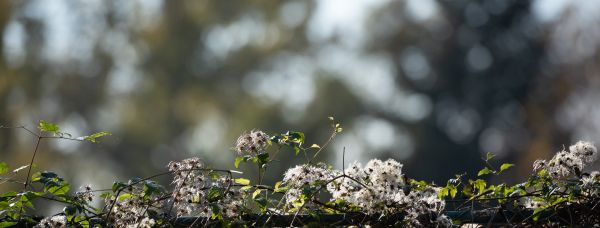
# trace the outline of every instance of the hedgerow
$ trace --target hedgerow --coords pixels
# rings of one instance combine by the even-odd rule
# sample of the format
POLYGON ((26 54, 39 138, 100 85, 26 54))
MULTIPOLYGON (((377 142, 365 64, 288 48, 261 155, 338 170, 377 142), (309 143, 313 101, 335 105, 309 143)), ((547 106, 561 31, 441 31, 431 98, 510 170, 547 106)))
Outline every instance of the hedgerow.
POLYGON ((96 142, 102 137, 110 136, 110 132, 101 132, 78 138, 61 131, 56 124, 40 121, 36 132, 24 126, 0 128, 22 130, 37 138, 30 164, 11 170, 6 163, 0 162, 1 184, 18 184, 22 186, 19 191, 3 192, 0 196, 0 227, 188 227, 211 226, 299 226, 315 224, 344 226, 359 225, 426 227, 449 227, 475 223, 494 226, 588 226, 600 224, 600 172, 588 170, 588 166, 598 158, 597 148, 591 143, 580 141, 558 152, 548 160, 537 160, 533 165, 532 173, 526 181, 518 184, 489 184, 483 177, 500 174, 515 165, 507 163, 495 166, 491 152, 483 159, 486 166, 478 172, 475 179, 467 179, 465 174, 457 175, 443 186, 413 179, 403 173, 401 163, 392 159, 385 160, 373 159, 363 165, 355 161, 339 170, 326 163, 314 162, 316 158, 343 129, 331 116, 331 136, 321 145, 306 146, 304 133, 295 131, 269 134, 257 129, 240 135, 232 149, 237 156, 234 162, 236 169, 241 165, 256 166, 258 180, 248 180, 241 171, 213 168, 196 157, 167 163, 165 172, 145 178, 134 178, 124 182, 116 180, 110 189, 94 189, 90 186, 83 186, 74 192, 70 184, 56 173, 48 171, 36 172, 34 168, 35 158, 42 140, 70 140, 96 142), (264 175, 269 171, 269 165, 289 150, 305 163, 287 169, 281 180, 272 185, 263 184, 264 175), (64 209, 44 218, 37 214, 35 202, 53 201, 64 204, 64 209), (170 174, 173 179, 169 186, 160 185, 153 179, 170 174), (93 207, 92 200, 99 198, 105 203, 99 207, 93 207), (27 171, 25 180, 16 179, 17 173, 27 171))

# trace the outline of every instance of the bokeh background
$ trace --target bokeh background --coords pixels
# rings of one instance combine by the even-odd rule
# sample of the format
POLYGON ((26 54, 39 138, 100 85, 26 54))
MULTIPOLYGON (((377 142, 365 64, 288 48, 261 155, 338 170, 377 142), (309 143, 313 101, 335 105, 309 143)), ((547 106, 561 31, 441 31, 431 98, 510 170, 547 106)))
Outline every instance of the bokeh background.
MULTIPOLYGON (((214 167, 233 168, 234 151, 230 150, 239 134, 254 129, 261 129, 270 134, 290 130, 306 132, 307 144, 324 142, 330 135, 328 116, 334 116, 345 129, 319 158, 341 168, 343 147, 346 151, 346 161, 395 158, 404 162, 407 176, 443 184, 455 174, 468 172, 471 176, 484 165, 481 158, 487 151, 496 154, 498 161, 516 163, 504 180, 517 182, 527 176, 535 159, 544 158, 580 139, 600 142, 600 70, 598 49, 600 45, 600 5, 597 1, 555 0, 519 1, 515 0, 445 1, 421 0, 232 1, 96 0, 25 0, 21 1, 0 1, 0 125, 10 126, 25 125, 34 130, 39 119, 56 122, 67 132, 77 136, 108 130, 114 134, 97 144, 45 140, 36 159, 37 170, 54 170, 77 186, 90 183, 96 188, 110 187, 112 181, 145 176, 164 171, 169 161, 198 156, 214 167)), ((29 163, 36 139, 23 131, 0 129, 0 159, 15 168, 29 163)), ((280 177, 284 169, 304 160, 286 149, 279 156, 280 161, 272 166, 267 180, 271 182, 280 177)), ((254 169, 243 165, 242 170, 251 176, 255 175, 254 169)))

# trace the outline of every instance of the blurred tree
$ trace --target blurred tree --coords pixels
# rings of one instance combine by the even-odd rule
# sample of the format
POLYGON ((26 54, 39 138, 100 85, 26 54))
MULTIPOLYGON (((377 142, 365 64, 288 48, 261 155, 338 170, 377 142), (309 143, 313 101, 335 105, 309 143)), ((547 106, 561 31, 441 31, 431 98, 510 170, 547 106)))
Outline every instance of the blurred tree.
MULTIPOLYGON (((566 141, 572 130, 561 128, 554 115, 572 90, 566 77, 556 80, 547 74, 547 68, 558 64, 548 61, 552 38, 545 33, 554 25, 540 22, 535 13, 535 2, 489 0, 473 1, 357 1, 354 5, 343 1, 229 2, 225 1, 56 1, 29 0, 3 3, 0 24, 3 41, 0 65, 0 125, 32 125, 41 119, 57 122, 76 136, 103 129, 115 134, 98 145, 54 143, 39 156, 40 167, 55 165, 81 180, 93 173, 100 185, 110 184, 114 177, 143 176, 156 172, 171 160, 197 155, 215 166, 232 167, 233 152, 228 149, 242 132, 257 128, 272 132, 291 130, 305 131, 310 143, 322 143, 329 135, 326 116, 334 115, 344 126, 346 130, 320 159, 341 160, 341 149, 347 147, 347 160, 389 156, 404 159, 410 176, 439 182, 465 170, 473 174, 482 164, 479 156, 488 151, 497 153, 503 161, 516 161, 521 158, 521 175, 525 175, 532 159, 566 141)), ((23 163, 30 155, 30 141, 21 133, 1 131, 1 155, 11 163, 23 163)), ((293 163, 292 156, 280 156, 283 164, 293 163)), ((281 173, 283 167, 272 167, 281 173)))

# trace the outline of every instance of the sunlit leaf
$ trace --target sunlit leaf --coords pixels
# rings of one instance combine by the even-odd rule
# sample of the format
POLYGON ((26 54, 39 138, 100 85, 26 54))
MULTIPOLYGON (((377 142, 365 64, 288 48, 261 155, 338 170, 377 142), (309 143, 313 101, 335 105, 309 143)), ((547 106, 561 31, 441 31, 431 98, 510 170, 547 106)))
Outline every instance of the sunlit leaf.
POLYGON ((128 199, 134 198, 134 195, 129 193, 126 193, 119 195, 118 200, 121 201, 128 199))
POLYGON ((472 182, 474 188, 477 189, 478 193, 479 194, 480 194, 485 191, 487 184, 486 180, 478 179, 477 180, 472 182))
POLYGON ((0 222, 0 227, 4 228, 5 227, 12 227, 17 224, 17 222, 3 221, 5 222, 0 222))
POLYGON ((235 183, 242 185, 250 185, 250 180, 243 178, 236 178, 235 181, 235 183))
POLYGON ((85 140, 95 143, 96 143, 98 138, 106 136, 112 135, 112 133, 104 131, 100 131, 102 132, 95 133, 91 135, 82 137, 84 138, 82 139, 85 140))
POLYGON ((309 147, 315 149, 320 149, 321 147, 317 144, 313 144, 309 147))
POLYGON ((237 167, 238 169, 240 162, 244 160, 244 157, 240 156, 237 156, 235 159, 234 165, 236 169, 237 167))
POLYGON ((515 165, 510 163, 505 163, 503 164, 502 164, 500 168, 500 172, 501 172, 515 165))
POLYGON ((57 195, 65 195, 70 189, 70 184, 65 182, 64 182, 56 186, 52 186, 47 188, 46 191, 52 194, 57 195))
POLYGON ((260 189, 256 189, 252 195, 252 199, 254 199, 263 191, 260 189))
POLYGON ((0 162, 0 174, 4 174, 8 172, 9 168, 9 166, 4 162, 0 162))
POLYGON ((478 172, 477 176, 481 176, 489 174, 494 172, 494 171, 486 167, 482 169, 478 172))
POLYGON ((486 153, 486 157, 485 161, 488 161, 492 159, 495 155, 490 152, 488 152, 486 153))
POLYGON ((289 137, 290 137, 292 142, 299 144, 303 144, 305 140, 305 136, 303 132, 299 132, 295 131, 293 132, 288 132, 289 137))
POLYGON ((43 120, 40 120, 38 127, 38 129, 42 131, 43 132, 48 132, 56 134, 59 134, 60 129, 59 126, 53 123, 50 123, 43 120))

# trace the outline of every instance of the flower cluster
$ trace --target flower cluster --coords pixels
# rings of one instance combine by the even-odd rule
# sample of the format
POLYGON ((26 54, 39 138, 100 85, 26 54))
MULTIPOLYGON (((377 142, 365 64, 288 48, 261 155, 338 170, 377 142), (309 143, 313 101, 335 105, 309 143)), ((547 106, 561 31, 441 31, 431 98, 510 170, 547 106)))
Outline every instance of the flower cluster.
POLYGON ((92 201, 94 196, 92 189, 90 185, 88 185, 80 187, 81 191, 76 192, 76 198, 83 202, 88 202, 88 203, 92 201))
POLYGON ((424 225, 420 222, 423 215, 436 214, 435 220, 428 223, 443 224, 450 224, 451 220, 441 215, 446 203, 438 198, 439 187, 425 187, 406 192, 408 186, 402 172, 402 164, 392 159, 385 161, 373 159, 363 167, 360 163, 354 162, 344 172, 325 168, 325 166, 299 165, 286 171, 282 183, 289 188, 285 194, 286 205, 296 205, 299 201, 303 207, 310 208, 310 204, 305 201, 313 195, 306 196, 306 187, 324 186, 331 195, 331 201, 335 202, 341 200, 357 207, 369 214, 384 214, 405 213, 405 223, 412 226, 424 225))
POLYGON ((403 201, 404 195, 402 189, 405 184, 401 172, 402 165, 393 159, 390 159, 384 162, 377 159, 373 159, 366 164, 363 168, 360 163, 353 163, 345 170, 345 174, 352 178, 341 178, 334 181, 328 186, 328 190, 331 192, 334 199, 341 199, 365 209, 368 213, 391 212, 390 210, 403 201))
MULTIPOLYGON (((332 170, 328 169, 322 164, 315 166, 304 164, 306 165, 299 165, 293 168, 288 169, 284 174, 282 184, 288 186, 289 188, 286 192, 284 197, 286 201, 286 205, 290 206, 299 201, 302 200, 303 190, 304 186, 318 186, 323 184, 330 180, 334 177, 336 173, 332 170)), ((310 208, 311 204, 303 206, 306 208, 310 208)))
POLYGON ((220 205, 224 217, 234 217, 238 215, 242 204, 235 200, 237 194, 236 190, 231 188, 232 182, 230 176, 222 177, 215 173, 205 169, 199 158, 191 158, 176 162, 170 162, 168 166, 170 171, 174 174, 173 184, 175 185, 175 189, 172 194, 173 206, 176 210, 177 216, 188 215, 192 215, 204 217, 211 217, 213 213, 213 205, 220 205))
POLYGON ((596 197, 600 196, 600 172, 598 171, 594 171, 589 174, 584 174, 580 181, 582 182, 581 186, 583 194, 589 197, 596 197))
POLYGON ((41 220, 39 224, 34 227, 36 228, 66 228, 67 226, 67 217, 64 215, 54 215, 56 216, 47 217, 41 220))
POLYGON ((132 224, 127 225, 126 227, 129 228, 151 228, 155 227, 156 221, 153 219, 147 217, 143 217, 139 222, 132 224))
POLYGON ((524 198, 522 204, 525 208, 532 209, 537 209, 546 206, 546 204, 543 200, 534 198, 532 197, 526 197, 528 198, 524 198))
POLYGON ((580 141, 575 144, 570 146, 568 151, 564 150, 557 153, 550 161, 540 160, 535 161, 533 167, 536 172, 543 169, 547 170, 550 175, 554 178, 561 178, 575 175, 579 176, 586 165, 596 160, 597 158, 597 149, 591 142, 580 141))
POLYGON ((265 133, 259 130, 252 130, 250 133, 242 134, 237 140, 235 148, 239 155, 244 155, 248 154, 253 155, 259 154, 262 151, 269 145, 269 136, 265 133))
POLYGON ((328 169, 321 164, 320 166, 304 165, 299 165, 293 168, 288 169, 284 174, 284 177, 282 183, 293 188, 301 188, 307 184, 313 184, 319 181, 325 182, 333 178, 333 174, 331 170, 328 169))
POLYGON ((172 197, 174 203, 173 206, 177 209, 176 213, 178 216, 190 214, 194 211, 199 209, 197 206, 202 204, 203 199, 205 199, 205 190, 208 184, 206 180, 207 178, 202 171, 203 165, 200 159, 196 157, 190 158, 177 162, 171 161, 168 165, 169 171, 175 175, 172 184, 175 185, 172 197))
POLYGON ((150 202, 157 200, 153 197, 146 202, 142 196, 144 191, 140 187, 132 186, 130 193, 125 193, 116 197, 108 197, 105 201, 107 207, 112 208, 109 220, 117 227, 136 227, 151 228, 155 222, 154 219, 147 217, 148 208, 152 205, 150 202))
POLYGON ((570 152, 581 158, 584 161, 588 163, 595 161, 597 158, 597 149, 592 143, 583 141, 579 141, 575 144, 570 146, 569 148, 570 152))
POLYGON ((440 215, 445 206, 445 202, 438 198, 439 188, 429 187, 407 191, 408 186, 402 173, 402 164, 392 159, 385 161, 373 159, 363 167, 358 163, 353 163, 345 170, 345 174, 352 178, 341 178, 334 181, 328 185, 328 189, 331 193, 334 200, 340 199, 359 207, 364 211, 370 214, 380 213, 379 214, 406 212, 405 221, 408 225, 418 226, 422 224, 419 221, 419 216, 434 213, 439 215, 435 222, 439 224, 447 224, 450 220, 446 217, 440 215))

